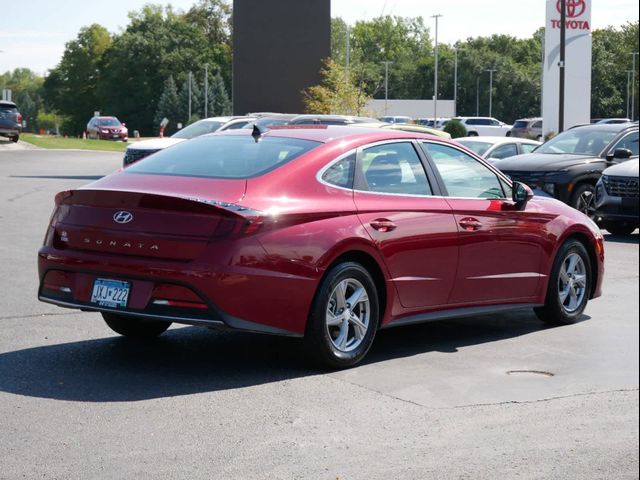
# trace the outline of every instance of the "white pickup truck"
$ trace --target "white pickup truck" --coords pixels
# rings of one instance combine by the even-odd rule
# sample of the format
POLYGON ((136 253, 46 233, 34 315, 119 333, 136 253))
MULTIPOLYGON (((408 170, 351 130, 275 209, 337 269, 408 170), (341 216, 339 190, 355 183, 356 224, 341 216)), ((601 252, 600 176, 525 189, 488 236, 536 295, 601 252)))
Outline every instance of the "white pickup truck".
POLYGON ((467 136, 510 136, 510 131, 512 126, 491 117, 457 117, 454 119, 461 122, 467 130, 467 136))

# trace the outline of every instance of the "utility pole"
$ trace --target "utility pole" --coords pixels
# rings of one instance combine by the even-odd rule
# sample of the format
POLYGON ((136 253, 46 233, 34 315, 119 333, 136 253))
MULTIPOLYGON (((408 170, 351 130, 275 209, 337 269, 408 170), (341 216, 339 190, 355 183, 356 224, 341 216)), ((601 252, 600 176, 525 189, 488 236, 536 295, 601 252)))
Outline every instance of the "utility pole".
POLYGON ((187 123, 188 125, 190 121, 192 116, 192 74, 191 70, 188 74, 188 116, 187 123))
POLYGON ((381 62, 385 65, 385 107, 384 111, 385 117, 388 113, 388 80, 389 68, 389 64, 393 64, 395 62, 386 61, 381 62))
POLYGON ((561 19, 560 20, 560 57, 558 67, 559 65, 559 104, 558 127, 558 133, 562 133, 564 131, 565 95, 565 64, 566 42, 566 0, 560 0, 561 19))
POLYGON ((628 115, 630 115, 630 92, 632 77, 634 72, 632 70, 628 70, 626 71, 627 75, 626 97, 626 118, 632 118, 628 115))
POLYGON ((350 27, 351 26, 347 25, 346 30, 346 65, 345 64, 347 79, 349 75, 350 63, 350 27))
POLYGON ((204 118, 208 118, 208 64, 205 64, 205 68, 204 89, 204 118))
POLYGON ((636 74, 635 69, 636 71, 636 57, 638 54, 638 52, 631 52, 633 60, 632 74, 631 95, 631 117, 627 117, 634 121, 635 119, 635 94, 636 74))
POLYGON ((434 94, 433 98, 434 106, 434 128, 436 128, 437 120, 437 110, 438 88, 438 19, 444 15, 437 14, 430 17, 435 19, 435 49, 434 53, 435 57, 434 72, 434 94))
POLYGON ((476 76, 476 116, 479 116, 479 83, 480 77, 478 76, 480 75, 476 76))
POLYGON ((492 103, 493 83, 493 73, 497 71, 496 69, 492 68, 493 69, 488 69, 485 71, 489 72, 490 76, 489 89, 489 117, 492 117, 492 103))
POLYGON ((454 46, 454 90, 453 94, 454 98, 454 117, 458 116, 457 115, 457 94, 458 62, 458 52, 464 50, 454 46))

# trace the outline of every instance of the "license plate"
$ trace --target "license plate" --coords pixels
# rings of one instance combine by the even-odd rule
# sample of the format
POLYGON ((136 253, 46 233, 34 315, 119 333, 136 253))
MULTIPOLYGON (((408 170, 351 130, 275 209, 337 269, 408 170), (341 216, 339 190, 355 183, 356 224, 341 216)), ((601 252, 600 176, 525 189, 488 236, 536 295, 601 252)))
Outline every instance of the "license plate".
POLYGON ((118 138, 119 136, 119 134, 113 134, 113 138, 118 138))
POLYGON ((128 282, 99 278, 95 280, 90 302, 104 307, 119 308, 126 307, 130 290, 130 286, 128 282))

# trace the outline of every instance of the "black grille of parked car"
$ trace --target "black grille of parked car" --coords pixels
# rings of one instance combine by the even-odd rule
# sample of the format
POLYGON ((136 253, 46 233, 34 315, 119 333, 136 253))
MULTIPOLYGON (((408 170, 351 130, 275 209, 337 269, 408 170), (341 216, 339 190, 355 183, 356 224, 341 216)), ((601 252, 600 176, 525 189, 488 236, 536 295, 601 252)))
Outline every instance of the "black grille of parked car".
POLYGON ((517 181, 525 184, 532 188, 534 188, 538 186, 543 178, 548 176, 548 172, 534 172, 512 171, 503 171, 503 173, 509 176, 513 181, 517 181))
POLYGON ((158 149, 154 150, 144 149, 145 150, 139 149, 133 149, 129 148, 125 153, 124 160, 124 166, 129 165, 158 151, 158 149))
POLYGON ((603 176, 603 183, 609 195, 617 197, 632 198, 639 199, 639 183, 638 179, 626 177, 621 177, 603 176))

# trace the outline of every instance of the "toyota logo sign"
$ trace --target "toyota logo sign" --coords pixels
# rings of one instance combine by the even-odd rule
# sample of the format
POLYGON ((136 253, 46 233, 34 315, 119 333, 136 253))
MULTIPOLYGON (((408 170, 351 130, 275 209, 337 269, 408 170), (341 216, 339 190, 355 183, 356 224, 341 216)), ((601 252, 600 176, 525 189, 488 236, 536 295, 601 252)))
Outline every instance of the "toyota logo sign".
MULTIPOLYGON (((565 0, 566 4, 566 16, 569 18, 573 18, 581 16, 585 12, 586 8, 586 4, 584 0, 565 0)), ((561 0, 558 0, 556 4, 557 11, 562 14, 561 0)))
POLYGON ((119 211, 114 214, 113 219, 116 223, 123 224, 130 223, 133 219, 133 214, 129 212, 125 211, 119 211))

